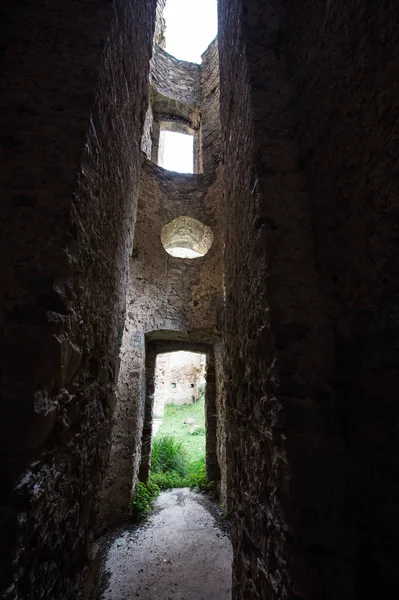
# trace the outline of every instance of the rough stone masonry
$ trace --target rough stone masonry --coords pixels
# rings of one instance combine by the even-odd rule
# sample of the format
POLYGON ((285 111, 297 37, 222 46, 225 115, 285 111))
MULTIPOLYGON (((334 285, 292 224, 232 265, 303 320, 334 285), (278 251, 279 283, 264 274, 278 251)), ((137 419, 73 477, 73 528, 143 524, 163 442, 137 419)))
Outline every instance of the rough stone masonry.
POLYGON ((244 600, 380 600, 397 588, 399 567, 398 408, 398 194, 399 4, 394 0, 314 3, 283 0, 219 0, 219 33, 196 66, 169 56, 164 49, 163 1, 100 0, 16 0, 1 7, 1 135, 1 346, 0 455, 1 459, 0 550, 1 596, 8 600, 73 600, 87 597, 95 578, 95 537, 109 525, 126 517, 134 482, 148 467, 155 357, 161 351, 194 348, 207 354, 207 470, 219 482, 221 499, 231 513, 233 533, 233 598, 244 600), (163 226, 180 216, 192 217, 213 230, 213 244, 207 254, 191 261, 168 256, 159 240, 163 226), (176 128, 194 136, 194 175, 171 174, 158 165, 161 128, 176 128))

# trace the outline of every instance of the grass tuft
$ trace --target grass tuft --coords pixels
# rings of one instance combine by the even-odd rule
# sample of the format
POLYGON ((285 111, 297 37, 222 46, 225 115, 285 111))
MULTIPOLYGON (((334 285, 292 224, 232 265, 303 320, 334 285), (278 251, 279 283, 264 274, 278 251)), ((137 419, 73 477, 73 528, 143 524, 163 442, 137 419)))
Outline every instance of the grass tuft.
POLYGON ((207 482, 206 473, 205 446, 205 431, 204 398, 200 398, 195 404, 185 405, 166 405, 163 421, 158 433, 154 438, 152 448, 150 482, 162 490, 173 488, 188 487, 202 491, 211 491, 214 487, 214 482, 207 482), (191 426, 184 425, 185 418, 195 418, 195 423, 198 427, 194 433, 190 433, 191 426))
POLYGON ((182 441, 178 441, 171 436, 164 436, 162 437, 155 437, 152 447, 151 463, 151 467, 154 472, 162 473, 173 472, 181 476, 185 475, 187 471, 187 454, 182 441))
POLYGON ((165 405, 163 421, 154 440, 161 437, 170 436, 175 440, 183 443, 185 449, 187 454, 188 461, 197 460, 200 456, 205 455, 205 406, 204 399, 193 404, 182 404, 184 405, 169 404, 165 405), (202 430, 202 434, 193 435, 189 433, 193 425, 184 425, 185 418, 193 418, 195 422, 202 430))
POLYGON ((131 514, 133 521, 137 523, 145 519, 152 510, 154 505, 155 500, 161 490, 159 486, 158 487, 154 481, 150 481, 146 484, 141 482, 137 482, 131 503, 131 514))

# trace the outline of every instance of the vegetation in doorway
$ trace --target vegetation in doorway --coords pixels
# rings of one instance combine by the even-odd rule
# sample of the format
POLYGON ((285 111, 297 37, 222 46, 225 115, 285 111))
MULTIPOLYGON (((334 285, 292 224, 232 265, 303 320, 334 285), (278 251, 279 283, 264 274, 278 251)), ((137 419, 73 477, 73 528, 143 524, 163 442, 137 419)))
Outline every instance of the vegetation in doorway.
POLYGON ((138 482, 135 489, 131 503, 131 514, 133 521, 137 523, 145 519, 152 510, 154 505, 155 500, 159 494, 161 490, 154 482, 150 481, 148 483, 138 482))
POLYGON ((185 451, 189 462, 196 460, 203 455, 205 457, 205 422, 204 401, 200 401, 193 404, 166 404, 162 423, 153 441, 162 437, 171 437, 177 442, 182 442, 185 451), (195 425, 201 426, 203 432, 202 435, 194 435, 190 433, 194 428, 192 424, 185 424, 185 421, 193 419, 195 425))
POLYGON ((188 460, 186 451, 182 442, 177 440, 171 436, 165 436, 156 438, 155 438, 152 446, 151 467, 154 472, 163 473, 174 473, 179 476, 184 477, 187 471, 188 460))
POLYGON ((205 428, 203 427, 197 427, 199 428, 194 428, 192 429, 194 430, 190 431, 190 435, 199 436, 204 436, 205 434, 205 428))
POLYGON ((154 438, 152 448, 150 481, 154 483, 163 490, 171 488, 184 487, 196 488, 202 491, 211 491, 214 487, 213 482, 209 483, 206 479, 205 448, 204 401, 200 400, 194 404, 179 405, 169 404, 165 406, 164 418, 158 433, 154 438), (197 428, 184 424, 187 419, 195 421, 197 428))

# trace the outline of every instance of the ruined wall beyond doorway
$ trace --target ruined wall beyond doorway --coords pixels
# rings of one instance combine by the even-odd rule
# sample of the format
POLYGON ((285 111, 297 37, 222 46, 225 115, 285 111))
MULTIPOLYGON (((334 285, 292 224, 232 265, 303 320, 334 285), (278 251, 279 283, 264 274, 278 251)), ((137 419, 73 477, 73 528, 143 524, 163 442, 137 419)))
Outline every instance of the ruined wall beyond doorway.
POLYGON ((108 459, 119 350, 123 329, 128 261, 131 248, 137 202, 140 159, 139 145, 146 107, 148 75, 156 6, 156 0, 106 3, 93 0, 44 3, 17 0, 2 6, 2 117, 1 232, 0 238, 4 288, 1 303, 2 347, 1 362, 3 376, 0 420, 1 434, 1 535, 0 578, 4 598, 31 600, 52 598, 77 599, 85 593, 85 579, 93 551, 93 535, 99 490, 108 459))
POLYGON ((154 416, 161 417, 163 416, 165 404, 191 404, 197 400, 200 390, 200 386, 205 384, 205 356, 197 353, 192 353, 184 351, 180 351, 177 353, 166 353, 158 356, 156 364, 155 387, 155 391, 153 411, 154 416))

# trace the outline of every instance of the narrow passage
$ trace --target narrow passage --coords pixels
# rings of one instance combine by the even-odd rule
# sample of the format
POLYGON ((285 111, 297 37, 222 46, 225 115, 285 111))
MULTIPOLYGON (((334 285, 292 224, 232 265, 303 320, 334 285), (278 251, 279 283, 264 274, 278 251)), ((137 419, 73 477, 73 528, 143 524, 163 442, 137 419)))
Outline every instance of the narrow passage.
POLYGON ((101 600, 225 600, 231 599, 231 573, 232 551, 229 537, 223 530, 215 512, 214 505, 204 496, 184 488, 162 492, 157 500, 154 512, 146 523, 135 529, 126 529, 111 543, 106 560, 105 567, 108 578, 106 586, 100 596, 101 600))

